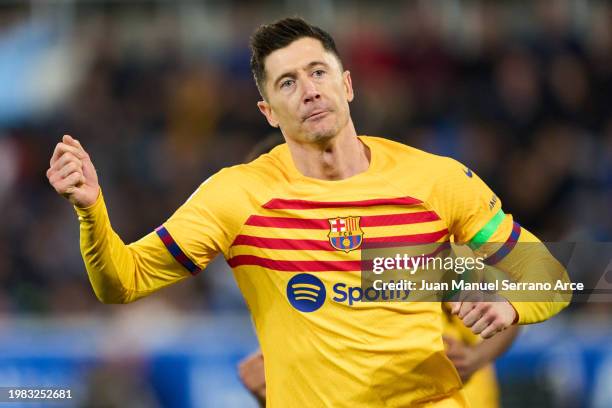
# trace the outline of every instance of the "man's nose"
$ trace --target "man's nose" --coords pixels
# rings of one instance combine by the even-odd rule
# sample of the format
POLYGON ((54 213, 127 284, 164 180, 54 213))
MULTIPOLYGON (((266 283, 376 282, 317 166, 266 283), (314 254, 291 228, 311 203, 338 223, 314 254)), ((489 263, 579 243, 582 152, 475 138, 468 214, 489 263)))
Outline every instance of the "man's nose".
POLYGON ((320 94, 318 89, 316 85, 312 80, 306 79, 303 83, 303 99, 304 103, 312 102, 320 98, 320 94))

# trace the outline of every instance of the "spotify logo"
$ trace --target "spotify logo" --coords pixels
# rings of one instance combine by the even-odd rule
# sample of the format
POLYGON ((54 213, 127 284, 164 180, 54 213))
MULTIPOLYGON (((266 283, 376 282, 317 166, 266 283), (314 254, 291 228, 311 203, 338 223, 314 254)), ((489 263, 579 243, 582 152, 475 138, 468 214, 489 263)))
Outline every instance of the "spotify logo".
POLYGON ((303 273, 294 276, 289 281, 287 285, 287 297, 291 305, 296 309, 302 312, 312 312, 318 309, 324 304, 326 296, 326 290, 324 285, 320 279, 310 274, 303 273))

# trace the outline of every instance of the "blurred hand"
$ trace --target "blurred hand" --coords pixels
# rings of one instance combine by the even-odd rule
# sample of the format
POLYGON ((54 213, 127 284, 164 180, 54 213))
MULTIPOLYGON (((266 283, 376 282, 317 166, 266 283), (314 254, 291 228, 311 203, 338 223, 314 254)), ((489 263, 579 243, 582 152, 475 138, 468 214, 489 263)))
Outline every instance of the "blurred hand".
POLYGON ((266 387, 264 369, 264 363, 263 356, 260 350, 248 356, 239 363, 239 375, 240 379, 244 385, 257 399, 261 404, 265 405, 266 387))
POLYGON ((492 302, 471 302, 467 301, 461 302, 451 302, 451 313, 456 315, 462 320, 466 327, 470 327, 474 334, 480 334, 482 338, 486 339, 507 328, 514 323, 517 316, 515 309, 506 299, 492 302))
POLYGON ((463 382, 466 383, 473 374, 484 365, 484 363, 481 358, 481 354, 473 347, 466 344, 459 340, 447 336, 443 336, 443 342, 444 340, 447 355, 457 370, 463 382))
POLYGON ((47 171, 46 175, 50 183, 57 192, 66 198, 74 205, 78 207, 87 207, 94 204, 99 194, 100 189, 97 174, 88 154, 77 140, 68 135, 64 135, 61 142, 57 144, 50 160, 50 167, 47 171))

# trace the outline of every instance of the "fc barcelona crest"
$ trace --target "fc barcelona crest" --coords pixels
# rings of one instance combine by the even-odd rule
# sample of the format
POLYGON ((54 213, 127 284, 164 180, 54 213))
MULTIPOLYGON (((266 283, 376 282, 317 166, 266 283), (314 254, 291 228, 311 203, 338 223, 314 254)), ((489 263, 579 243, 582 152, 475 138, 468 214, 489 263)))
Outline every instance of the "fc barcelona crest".
POLYGON ((333 248, 347 252, 357 249, 361 246, 363 239, 363 232, 360 227, 360 217, 340 217, 328 219, 330 226, 330 231, 328 235, 330 244, 333 248))

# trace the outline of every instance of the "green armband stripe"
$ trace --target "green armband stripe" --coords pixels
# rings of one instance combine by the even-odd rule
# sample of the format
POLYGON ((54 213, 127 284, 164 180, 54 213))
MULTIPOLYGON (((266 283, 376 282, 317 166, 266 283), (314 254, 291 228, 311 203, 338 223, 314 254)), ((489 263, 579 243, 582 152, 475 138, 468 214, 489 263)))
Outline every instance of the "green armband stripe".
POLYGON ((476 234, 468 244, 468 245, 472 250, 476 250, 482 245, 487 242, 494 233, 505 218, 504 212, 500 209, 490 221, 476 234))

